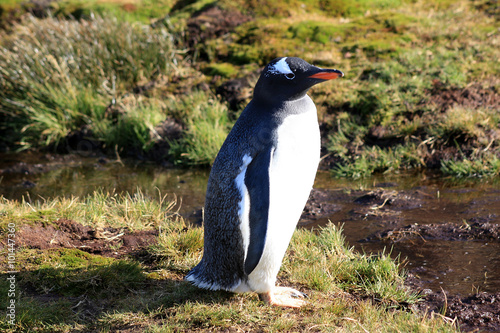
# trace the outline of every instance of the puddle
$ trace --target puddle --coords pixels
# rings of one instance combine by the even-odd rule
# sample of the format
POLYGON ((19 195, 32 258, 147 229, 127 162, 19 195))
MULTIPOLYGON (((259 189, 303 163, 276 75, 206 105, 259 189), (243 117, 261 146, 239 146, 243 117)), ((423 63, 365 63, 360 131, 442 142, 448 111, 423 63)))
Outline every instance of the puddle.
MULTIPOLYGON (((438 291, 442 288, 452 295, 471 295, 478 291, 494 293, 500 290, 500 241, 496 240, 479 239, 465 240, 427 239, 416 237, 405 239, 366 240, 372 235, 383 230, 396 230, 413 224, 432 225, 451 223, 465 226, 474 219, 485 219, 490 223, 500 223, 500 179, 456 183, 429 173, 422 173, 374 177, 360 180, 332 179, 327 171, 318 172, 314 192, 299 226, 309 228, 321 226, 330 221, 343 227, 345 236, 349 244, 359 250, 367 253, 388 252, 405 260, 405 269, 422 282, 421 287, 438 291)), ((191 217, 203 204, 209 169, 167 169, 154 165, 139 163, 123 165, 112 160, 69 156, 35 155, 25 154, 0 154, 0 193, 6 198, 19 200, 24 196, 29 196, 32 200, 62 196, 85 196, 97 190, 133 193, 139 189, 146 194, 156 194, 159 189, 162 194, 177 196, 182 203, 180 213, 191 217)))
POLYGON ((98 190, 135 193, 139 190, 146 194, 157 196, 158 190, 162 193, 177 197, 183 212, 187 213, 201 206, 204 201, 205 190, 208 179, 209 170, 199 169, 166 169, 154 164, 138 163, 131 163, 123 164, 106 159, 84 158, 79 156, 63 157, 53 155, 38 157, 28 154, 18 154, 12 155, 0 154, 0 192, 5 198, 20 200, 24 197, 28 197, 33 200, 40 199, 49 199, 59 196, 72 197, 70 196, 84 197, 98 190))

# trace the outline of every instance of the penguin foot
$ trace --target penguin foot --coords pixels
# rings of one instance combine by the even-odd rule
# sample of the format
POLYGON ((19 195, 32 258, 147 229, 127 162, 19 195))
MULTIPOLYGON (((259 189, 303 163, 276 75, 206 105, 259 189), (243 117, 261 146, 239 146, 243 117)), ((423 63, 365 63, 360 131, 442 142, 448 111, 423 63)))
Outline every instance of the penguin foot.
POLYGON ((308 303, 303 300, 297 298, 302 298, 306 297, 306 294, 292 288, 284 287, 275 287, 274 290, 264 293, 259 294, 259 299, 270 305, 285 307, 295 308, 299 308, 308 303))

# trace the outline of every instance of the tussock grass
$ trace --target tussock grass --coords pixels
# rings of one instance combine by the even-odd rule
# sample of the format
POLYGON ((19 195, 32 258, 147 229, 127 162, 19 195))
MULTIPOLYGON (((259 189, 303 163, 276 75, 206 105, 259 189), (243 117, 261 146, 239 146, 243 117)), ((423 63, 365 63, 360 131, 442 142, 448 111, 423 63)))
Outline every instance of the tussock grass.
POLYGON ((477 178, 496 177, 500 175, 500 159, 495 155, 484 153, 480 153, 478 159, 470 159, 466 158, 456 161, 452 160, 444 161, 442 164, 441 171, 445 174, 453 176, 460 179, 473 177, 477 178))
POLYGON ((104 147, 109 149, 118 148, 129 151, 135 148, 139 151, 148 152, 159 141, 163 140, 156 128, 166 117, 167 111, 163 103, 154 98, 144 99, 128 96, 118 102, 116 106, 118 113, 115 117, 105 117, 100 122, 96 122, 92 125, 93 135, 103 143, 104 147))
POLYGON ((176 163, 183 165, 209 165, 213 162, 229 131, 232 123, 229 119, 227 106, 221 103, 216 99, 207 95, 206 93, 198 91, 179 99, 173 99, 170 104, 170 112, 178 119, 182 119, 187 128, 183 137, 171 144, 170 153, 174 156, 176 163))
MULTIPOLYGON (((183 220, 173 216, 172 208, 162 197, 130 196, 117 197, 111 194, 96 193, 86 199, 75 198, 65 201, 57 199, 38 204, 38 212, 50 212, 50 218, 45 220, 39 215, 36 223, 42 224, 62 217, 77 220, 86 218, 86 224, 96 225, 86 212, 98 213, 105 206, 106 219, 98 222, 102 227, 122 225, 125 208, 134 206, 143 213, 151 209, 155 221, 160 224, 158 242, 134 254, 117 259, 84 252, 79 249, 58 248, 45 250, 17 248, 16 261, 19 271, 16 275, 17 291, 16 326, 12 327, 5 322, 3 313, 0 322, 0 329, 5 332, 26 331, 56 332, 83 331, 115 331, 127 329, 151 332, 236 330, 273 332, 282 331, 377 331, 456 332, 456 328, 441 317, 413 312, 411 305, 418 301, 418 297, 404 286, 404 275, 398 262, 392 260, 386 255, 370 256, 357 253, 345 244, 341 229, 331 224, 316 230, 296 230, 279 275, 279 284, 297 288, 309 294, 308 305, 296 310, 273 307, 263 304, 253 293, 239 294, 201 290, 184 281, 183 277, 202 258, 203 230, 197 227, 188 227, 183 220)), ((28 221, 27 214, 35 208, 34 204, 8 202, 3 199, 1 209, 2 226, 6 220, 20 226, 28 221)), ((0 284, 0 305, 5 309, 7 282, 5 278, 6 271, 2 265, 0 284)), ((142 229, 155 224, 142 219, 142 229)))
MULTIPOLYGON (((52 18, 41 20, 29 16, 21 25, 15 25, 13 35, 4 38, 0 52, 0 99, 1 113, 12 121, 2 124, 18 145, 23 147, 57 145, 72 131, 84 126, 96 131, 99 139, 116 136, 116 129, 109 125, 103 130, 102 126, 106 121, 106 109, 117 97, 144 81, 149 81, 160 75, 174 75, 177 71, 177 51, 174 47, 174 37, 164 27, 152 28, 141 25, 135 25, 108 17, 104 18, 98 16, 88 20, 64 20, 52 18)), ((141 141, 144 136, 139 129, 137 134, 129 131, 125 135, 132 135, 132 139, 141 141)), ((128 115, 122 122, 130 121, 137 123, 140 118, 128 115)), ((121 142, 115 138, 110 144, 121 142)), ((148 126, 146 117, 143 127, 148 126)), ((144 110, 139 107, 136 113, 144 110)))
POLYGON ((338 165, 331 170, 333 175, 337 177, 360 178, 369 176, 374 173, 390 173, 402 169, 406 169, 424 167, 423 154, 416 145, 412 144, 405 145, 398 145, 393 148, 388 148, 384 149, 376 146, 365 148, 365 154, 351 159, 346 157, 343 164, 338 165))

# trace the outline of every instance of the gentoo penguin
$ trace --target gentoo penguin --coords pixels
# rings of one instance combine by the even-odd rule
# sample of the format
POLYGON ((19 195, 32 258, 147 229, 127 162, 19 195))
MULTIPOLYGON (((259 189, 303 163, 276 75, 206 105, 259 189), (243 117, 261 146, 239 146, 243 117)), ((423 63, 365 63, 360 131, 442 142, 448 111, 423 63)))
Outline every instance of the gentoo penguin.
POLYGON ((304 296, 292 288, 276 287, 275 283, 284 255, 313 185, 320 157, 320 137, 316 107, 307 92, 313 85, 343 76, 342 71, 316 67, 299 58, 283 57, 271 61, 264 69, 255 87, 253 97, 240 116, 221 148, 215 160, 209 176, 204 213, 204 251, 202 261, 187 274, 186 279, 200 288, 236 292, 252 291, 258 293, 261 300, 273 305, 288 307, 299 307, 306 302, 291 296, 304 296))

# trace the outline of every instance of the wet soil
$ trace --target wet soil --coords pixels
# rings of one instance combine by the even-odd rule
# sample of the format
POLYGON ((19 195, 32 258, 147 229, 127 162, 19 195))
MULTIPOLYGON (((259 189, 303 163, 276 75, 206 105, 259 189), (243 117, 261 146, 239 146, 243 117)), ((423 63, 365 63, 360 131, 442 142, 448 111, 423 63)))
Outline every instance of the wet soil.
POLYGON ((17 232, 17 236, 18 246, 27 248, 44 250, 54 248, 75 248, 89 253, 112 257, 122 257, 133 252, 141 249, 157 242, 158 231, 154 230, 137 231, 133 232, 127 229, 118 229, 109 227, 101 229, 95 229, 67 219, 60 219, 49 225, 43 226, 38 224, 21 226, 17 232))
POLYGON ((458 105, 465 107, 469 107, 473 109, 484 108, 489 108, 496 109, 500 108, 500 95, 498 94, 493 86, 489 87, 484 87, 477 83, 471 84, 464 88, 460 88, 444 89, 444 84, 438 80, 433 80, 433 87, 429 92, 431 97, 427 103, 436 105, 441 112, 445 112, 449 108, 458 105))
POLYGON ((362 240, 367 242, 374 241, 389 241, 394 242, 407 241, 415 239, 430 240, 447 240, 451 241, 468 240, 486 240, 497 243, 500 239, 500 224, 489 222, 496 219, 496 216, 491 215, 486 217, 474 218, 463 221, 463 224, 450 223, 422 225, 414 224, 399 228, 390 229, 377 232, 362 240))
MULTIPOLYGON (((406 253, 402 250, 407 248, 408 261, 402 260, 408 275, 406 283, 410 288, 420 293, 424 299, 411 308, 428 313, 433 312, 446 317, 451 321, 456 321, 462 331, 500 331, 500 292, 492 290, 483 292, 479 283, 471 293, 462 294, 456 292, 450 293, 438 280, 454 274, 460 275, 461 271, 456 266, 467 265, 474 261, 482 262, 471 269, 479 269, 478 274, 484 273, 485 282, 491 273, 493 279, 497 278, 500 261, 500 227, 498 216, 494 214, 486 214, 463 219, 461 222, 453 222, 422 224, 416 223, 400 226, 408 220, 408 212, 421 210, 428 205, 428 200, 433 197, 428 188, 418 188, 407 191, 387 190, 382 187, 393 187, 392 183, 386 183, 376 190, 348 192, 314 189, 304 211, 300 224, 306 227, 315 227, 322 224, 317 222, 324 218, 332 220, 332 212, 345 215, 336 219, 344 222, 344 229, 348 228, 348 220, 376 221, 379 227, 383 226, 383 230, 374 232, 354 243, 355 247, 370 250, 391 248, 401 256, 406 253), (460 258, 458 249, 463 248, 467 250, 470 244, 475 244, 481 247, 490 249, 476 257, 469 257, 466 250, 460 258), (432 260, 432 254, 438 251, 442 251, 439 256, 444 261, 448 255, 451 262, 456 257, 459 262, 449 265, 454 268, 443 269, 444 265, 432 260), (410 256, 415 253, 424 259, 420 263, 410 256), (416 250, 429 247, 433 248, 429 252, 416 250), (488 267, 483 265, 489 255, 490 259, 488 267), (345 204, 348 200, 352 202, 346 210, 345 204), (437 266, 426 265, 427 261, 437 266), (450 243, 458 246, 449 246, 450 243)), ((460 284, 467 284, 471 277, 467 276, 464 280, 450 278, 460 284)), ((368 229, 359 224, 357 228, 368 229)), ((463 211, 470 213, 464 205, 463 211)))
POLYGON ((208 40, 217 38, 226 35, 233 31, 236 27, 246 22, 250 21, 253 18, 236 10, 228 10, 222 9, 215 4, 211 4, 194 13, 187 23, 188 31, 188 45, 191 47, 201 46, 208 40))
POLYGON ((413 309, 425 313, 437 313, 442 315, 457 323, 461 331, 468 332, 500 332, 500 292, 495 293, 479 292, 469 296, 451 295, 445 291, 437 292, 423 288, 419 280, 410 274, 407 280, 407 284, 413 288, 421 291, 421 295, 424 297, 422 301, 412 306, 413 309))

